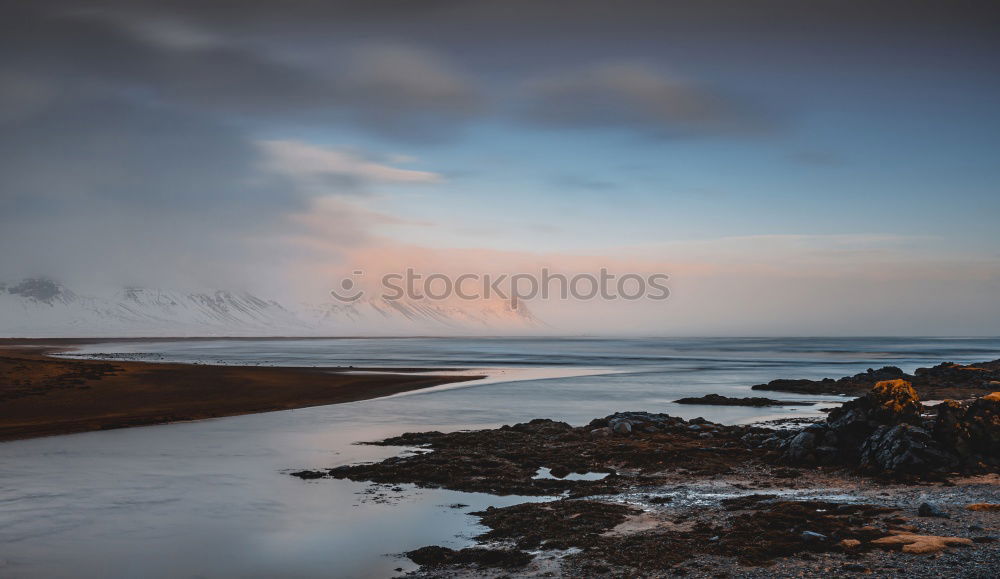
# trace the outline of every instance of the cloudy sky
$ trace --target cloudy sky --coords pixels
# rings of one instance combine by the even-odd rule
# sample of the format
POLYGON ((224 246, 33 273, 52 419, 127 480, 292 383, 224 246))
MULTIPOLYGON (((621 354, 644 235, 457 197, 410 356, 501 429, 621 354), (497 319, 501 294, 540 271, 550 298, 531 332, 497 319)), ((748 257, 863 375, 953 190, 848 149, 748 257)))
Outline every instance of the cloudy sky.
POLYGON ((0 280, 42 275, 83 286, 134 284, 186 288, 234 287, 319 301, 344 273, 356 270, 517 271, 535 268, 661 271, 672 276, 669 303, 532 304, 555 327, 570 332, 669 334, 997 334, 1000 329, 1000 162, 1000 72, 1000 11, 988 2, 790 1, 422 1, 204 0, 198 1, 0 1, 0 280))

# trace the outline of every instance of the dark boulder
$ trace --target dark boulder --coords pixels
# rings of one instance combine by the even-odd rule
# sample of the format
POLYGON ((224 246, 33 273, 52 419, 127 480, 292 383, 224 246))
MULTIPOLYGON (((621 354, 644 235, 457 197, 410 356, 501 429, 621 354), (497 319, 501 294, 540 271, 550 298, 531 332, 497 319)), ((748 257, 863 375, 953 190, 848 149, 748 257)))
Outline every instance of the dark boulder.
POLYGON ((946 512, 934 503, 924 502, 918 506, 918 516, 923 517, 950 518, 947 512, 946 512))
POLYGON ((903 422, 915 424, 919 423, 922 408, 919 397, 908 381, 898 379, 878 382, 866 395, 845 404, 831 412, 827 422, 837 430, 837 423, 848 424, 854 419, 860 419, 875 424, 892 424, 903 422))
POLYGON ((936 415, 933 419, 922 416, 924 409, 913 387, 903 379, 878 382, 866 395, 846 403, 829 414, 825 422, 809 426, 788 438, 769 440, 770 447, 780 450, 785 461, 795 464, 840 464, 886 474, 917 475, 961 470, 969 472, 995 470, 1000 466, 1000 393, 991 394, 970 402, 947 401, 932 408, 936 415))
POLYGON ((970 405, 964 419, 964 429, 968 433, 970 449, 987 460, 1000 461, 1000 392, 995 392, 978 399, 970 405))
POLYGON ((970 436, 965 424, 965 416, 968 410, 968 405, 952 400, 947 400, 935 407, 936 417, 932 433, 935 439, 945 447, 950 449, 961 457, 966 458, 972 454, 970 443, 970 436))
POLYGON ((959 402, 952 400, 947 400, 935 407, 936 417, 933 422, 933 437, 940 445, 959 457, 965 466, 975 469, 979 469, 1000 466, 1000 392, 987 395, 970 402, 959 402))
POLYGON ((897 474, 919 474, 931 472, 938 472, 952 468, 957 464, 955 457, 940 446, 927 430, 904 423, 893 426, 881 426, 865 441, 861 449, 859 464, 861 468, 874 471, 897 474))
POLYGON ((810 425, 782 445, 785 459, 789 462, 811 464, 857 463, 864 444, 876 431, 883 427, 901 424, 919 424, 922 407, 916 394, 908 382, 901 380, 889 380, 878 383, 864 396, 848 402, 831 412, 824 423, 810 425))

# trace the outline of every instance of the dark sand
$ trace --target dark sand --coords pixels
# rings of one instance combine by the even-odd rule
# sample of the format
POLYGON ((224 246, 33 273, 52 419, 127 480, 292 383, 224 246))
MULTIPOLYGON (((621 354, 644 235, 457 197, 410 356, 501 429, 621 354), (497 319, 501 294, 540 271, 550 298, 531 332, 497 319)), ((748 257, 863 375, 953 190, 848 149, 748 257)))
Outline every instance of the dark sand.
POLYGON ((73 360, 50 357, 50 353, 68 350, 81 340, 0 340, 0 440, 7 440, 274 411, 363 400, 455 382, 478 379, 474 376, 385 374, 350 374, 344 369, 287 367, 218 366, 124 361, 73 360))

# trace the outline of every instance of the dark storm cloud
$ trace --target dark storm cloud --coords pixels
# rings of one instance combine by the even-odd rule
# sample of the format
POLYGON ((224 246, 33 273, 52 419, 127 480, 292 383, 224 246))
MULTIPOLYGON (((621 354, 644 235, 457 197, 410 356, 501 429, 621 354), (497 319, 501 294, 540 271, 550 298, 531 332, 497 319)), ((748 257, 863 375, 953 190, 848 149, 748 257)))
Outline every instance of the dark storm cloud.
POLYGON ((167 20, 160 16, 107 9, 73 10, 56 5, 50 9, 19 9, 10 14, 1 42, 3 68, 44 77, 67 93, 101 90, 120 98, 142 99, 211 112, 231 117, 359 123, 371 129, 399 135, 437 131, 478 111, 482 99, 468 79, 444 59, 428 51, 385 43, 368 43, 325 53, 322 62, 308 66, 282 59, 232 33, 210 30, 183 15, 167 20))
POLYGON ((471 120, 519 115, 544 127, 615 126, 657 135, 746 134, 781 125, 771 108, 718 79, 691 75, 723 67, 762 66, 765 70, 797 63, 830 67, 832 58, 865 59, 891 68, 897 45, 918 42, 928 48, 922 63, 998 43, 991 32, 998 12, 983 3, 954 2, 944 11, 937 2, 822 2, 707 0, 703 2, 635 1, 611 3, 588 0, 530 2, 361 0, 357 1, 173 1, 122 0, 89 2, 50 1, 5 3, 2 45, 4 68, 58 77, 70 92, 81 83, 122 94, 259 122, 357 126, 388 136, 422 139, 447 137, 471 120))

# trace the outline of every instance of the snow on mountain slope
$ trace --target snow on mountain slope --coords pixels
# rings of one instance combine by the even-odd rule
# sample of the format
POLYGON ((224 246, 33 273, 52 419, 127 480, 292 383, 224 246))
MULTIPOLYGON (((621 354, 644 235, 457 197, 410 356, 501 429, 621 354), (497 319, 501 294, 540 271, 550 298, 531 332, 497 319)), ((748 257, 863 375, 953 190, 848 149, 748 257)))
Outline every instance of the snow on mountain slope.
POLYGON ((467 306, 432 301, 404 300, 388 300, 378 297, 366 297, 350 303, 329 303, 318 306, 303 306, 300 315, 322 328, 330 323, 341 324, 345 321, 350 321, 376 329, 390 330, 394 328, 419 327, 465 329, 512 329, 536 327, 544 325, 528 309, 522 302, 517 309, 511 309, 505 300, 469 302, 467 306))
POLYGON ((513 311, 502 301, 491 302, 479 301, 457 305, 428 301, 390 301, 379 298, 364 298, 354 302, 301 305, 292 310, 273 300, 264 299, 247 292, 217 291, 188 293, 158 289, 129 287, 101 296, 82 295, 48 279, 28 279, 12 284, 0 284, 0 337, 208 336, 287 336, 437 333, 472 331, 515 331, 542 325, 523 304, 513 311))

